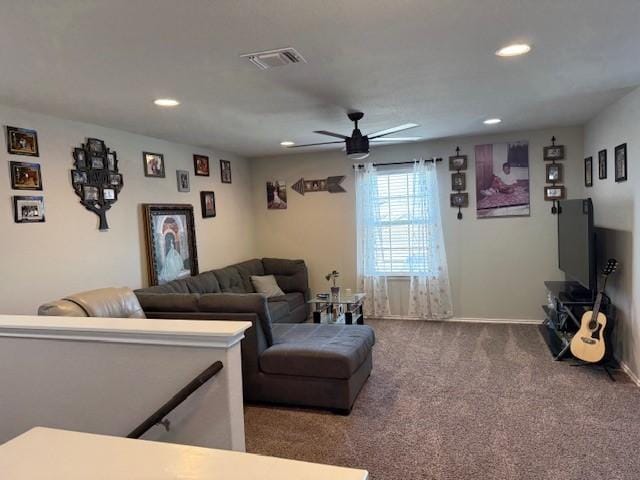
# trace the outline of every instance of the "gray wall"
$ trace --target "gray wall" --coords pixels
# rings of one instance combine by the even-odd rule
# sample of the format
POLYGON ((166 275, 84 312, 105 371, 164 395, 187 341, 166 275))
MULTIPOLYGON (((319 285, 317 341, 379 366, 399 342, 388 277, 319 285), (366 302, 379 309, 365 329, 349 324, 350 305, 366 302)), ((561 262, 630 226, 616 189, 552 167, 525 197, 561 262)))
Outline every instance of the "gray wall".
MULTIPOLYGON (((464 210, 464 221, 456 220, 457 209, 449 208, 450 174, 446 163, 438 164, 441 202, 446 245, 453 295, 455 316, 467 318, 522 319, 541 319, 543 315, 540 305, 547 301, 543 281, 564 278, 557 268, 557 237, 556 218, 550 212, 551 204, 544 201, 545 165, 542 156, 543 145, 549 145, 552 134, 556 136, 560 144, 566 145, 565 176, 569 197, 582 195, 582 128, 557 128, 553 129, 473 137, 467 137, 375 148, 368 160, 381 163, 401 161, 438 156, 447 159, 458 145, 470 159, 467 180, 471 206, 464 210), (473 147, 478 144, 528 139, 530 147, 531 217, 477 219, 475 211, 475 177, 473 147)), ((335 268, 342 272, 341 286, 356 289, 355 200, 353 166, 341 150, 253 159, 253 205, 259 256, 303 257, 309 264, 311 286, 314 291, 326 291, 325 273, 335 268), (301 196, 289 187, 300 178, 314 179, 346 174, 346 194, 311 193, 301 196), (288 188, 288 210, 267 210, 265 184, 266 180, 285 180, 288 188)), ((394 280, 390 291, 393 312, 400 315, 406 312, 407 294, 405 281, 394 280)))
POLYGON ((592 197, 594 202, 595 218, 599 236, 599 256, 603 259, 615 256, 621 263, 619 272, 612 277, 607 291, 617 309, 616 325, 614 331, 615 354, 633 373, 636 377, 640 376, 640 319, 637 302, 633 298, 639 298, 640 272, 635 257, 640 247, 640 242, 635 234, 638 223, 638 188, 640 184, 637 168, 640 145, 640 89, 636 89, 603 111, 587 124, 585 131, 584 155, 594 157, 594 187, 584 189, 584 195, 592 197), (627 143, 628 155, 628 181, 621 183, 614 182, 614 148, 621 143, 627 143), (598 150, 607 149, 608 157, 608 179, 599 181, 597 173, 597 160, 598 150))

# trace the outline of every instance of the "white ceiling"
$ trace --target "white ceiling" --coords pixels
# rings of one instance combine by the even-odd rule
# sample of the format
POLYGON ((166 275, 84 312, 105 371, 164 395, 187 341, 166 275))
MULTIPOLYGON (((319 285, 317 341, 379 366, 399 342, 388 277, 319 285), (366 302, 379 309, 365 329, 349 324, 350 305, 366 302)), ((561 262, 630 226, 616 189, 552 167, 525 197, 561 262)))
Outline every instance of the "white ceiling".
POLYGON ((399 135, 419 135, 428 138, 582 123, 640 81, 640 1, 636 0, 245 0, 1 0, 0 35, 0 103, 196 145, 214 147, 248 156, 276 154, 285 151, 278 143, 284 139, 301 143, 331 140, 311 132, 323 129, 349 133, 352 128, 344 113, 354 108, 366 112, 361 127, 364 133, 408 122, 421 123, 421 127, 399 135), (261 71, 239 56, 244 52, 294 46, 309 63, 261 71), (492 54, 498 47, 517 41, 531 43, 535 50, 523 58, 501 59, 492 54), (178 108, 163 111, 151 103, 155 97, 174 97, 183 102, 178 108), (500 126, 485 127, 481 120, 494 115, 504 119, 500 126))

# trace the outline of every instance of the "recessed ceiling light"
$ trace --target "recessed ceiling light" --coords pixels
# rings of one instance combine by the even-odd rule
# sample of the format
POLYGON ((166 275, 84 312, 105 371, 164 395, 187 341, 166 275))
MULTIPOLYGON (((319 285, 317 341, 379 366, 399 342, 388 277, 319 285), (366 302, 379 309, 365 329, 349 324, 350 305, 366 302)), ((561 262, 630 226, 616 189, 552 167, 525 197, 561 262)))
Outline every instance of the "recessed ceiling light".
POLYGON ((484 120, 484 122, 483 123, 487 125, 493 125, 501 123, 502 120, 499 118, 491 118, 484 120))
POLYGON ((295 145, 295 142, 291 141, 284 141, 280 142, 280 145, 285 147, 289 147, 295 145))
POLYGON ((168 98, 159 98, 154 101, 154 104, 158 106, 165 107, 173 107, 177 106, 181 103, 180 102, 174 99, 168 98))
POLYGON ((526 44, 513 44, 504 47, 500 49, 496 52, 496 55, 502 57, 510 57, 522 55, 528 53, 531 49, 530 45, 526 44))

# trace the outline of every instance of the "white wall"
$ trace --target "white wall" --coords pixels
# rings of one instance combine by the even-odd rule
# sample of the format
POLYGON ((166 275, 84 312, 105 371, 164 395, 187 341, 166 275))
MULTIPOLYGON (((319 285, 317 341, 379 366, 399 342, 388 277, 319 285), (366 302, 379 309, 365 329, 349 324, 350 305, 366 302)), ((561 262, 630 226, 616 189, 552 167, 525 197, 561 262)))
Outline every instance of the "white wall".
MULTIPOLYGON (((454 312, 457 317, 477 317, 507 319, 542 319, 543 315, 540 305, 546 301, 544 281, 564 278, 557 268, 557 235, 556 218, 550 212, 551 204, 544 201, 545 163, 542 158, 543 146, 550 144, 550 138, 554 135, 566 146, 565 177, 568 195, 576 197, 582 195, 582 128, 557 128, 535 131, 459 138, 375 148, 368 161, 385 163, 437 156, 447 159, 459 144, 462 153, 469 156, 467 179, 470 207, 464 210, 463 222, 456 219, 457 209, 449 208, 450 178, 447 162, 438 165, 443 222, 454 303, 454 312), (519 140, 529 140, 531 192, 531 217, 477 219, 475 212, 475 188, 474 145, 519 140)), ((304 258, 309 266, 311 287, 315 291, 324 291, 328 287, 323 276, 334 268, 342 272, 341 286, 356 289, 355 199, 353 170, 350 162, 340 150, 254 159, 252 172, 257 249, 260 256, 276 256, 304 258), (345 194, 311 193, 301 196, 289 187, 300 178, 315 179, 345 174, 345 194), (285 180, 288 188, 288 210, 266 210, 266 180, 285 180)), ((396 281, 391 293, 394 313, 405 314, 407 300, 404 282, 396 281)))
POLYGON ((5 165, 0 171, 0 243, 2 254, 1 269, 3 277, 0 287, 0 308, 3 313, 34 313, 41 303, 78 291, 107 286, 129 286, 135 288, 147 284, 146 253, 140 203, 185 203, 194 205, 200 271, 223 266, 253 257, 254 241, 250 196, 250 173, 248 161, 234 155, 164 141, 88 124, 69 121, 0 106, 0 124, 28 128, 37 130, 40 147, 40 158, 7 154, 3 146, 0 158, 5 165), (117 202, 107 214, 110 229, 104 232, 98 231, 98 217, 81 206, 71 185, 72 149, 85 141, 86 137, 99 137, 118 154, 120 171, 124 177, 124 187, 117 202), (41 163, 44 192, 14 191, 10 189, 9 160, 41 163), (44 195, 47 222, 41 224, 15 224, 13 218, 12 195, 44 195), (142 151, 165 153, 166 179, 143 177, 142 151), (216 194, 217 218, 202 219, 199 196, 200 190, 213 190, 216 194), (194 153, 210 156, 211 177, 194 177, 192 157, 194 153), (191 193, 178 193, 176 183, 176 169, 189 170, 191 180, 191 193), (232 160, 233 184, 220 184, 219 163, 220 158, 232 160))
POLYGON ((593 198, 596 224, 599 236, 599 255, 604 259, 611 257, 617 258, 621 263, 618 273, 611 278, 608 292, 618 312, 614 331, 615 355, 630 368, 636 376, 640 376, 640 315, 637 302, 640 294, 640 268, 635 258, 640 250, 640 241, 637 235, 640 195, 638 191, 640 180, 637 169, 640 146, 640 88, 633 91, 597 115, 585 128, 585 140, 584 153, 585 157, 594 156, 594 187, 584 189, 585 195, 593 198), (621 143, 627 143, 628 165, 628 182, 614 183, 614 148, 621 143), (598 180, 597 167, 598 151, 606 148, 608 153, 608 179, 598 180))

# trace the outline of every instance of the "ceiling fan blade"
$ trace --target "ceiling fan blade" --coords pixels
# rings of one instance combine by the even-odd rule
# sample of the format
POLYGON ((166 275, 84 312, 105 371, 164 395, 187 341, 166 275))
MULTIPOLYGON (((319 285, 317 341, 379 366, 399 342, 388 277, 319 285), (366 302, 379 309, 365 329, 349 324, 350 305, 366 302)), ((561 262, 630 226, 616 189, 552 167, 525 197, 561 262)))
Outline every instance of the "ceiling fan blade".
POLYGON ((325 142, 308 144, 298 145, 287 146, 286 148, 295 148, 306 147, 323 145, 336 144, 341 144, 345 142, 343 141, 334 141, 332 142, 325 142))
POLYGON ((385 142, 404 141, 408 142, 410 141, 414 141, 423 140, 423 137, 390 137, 388 138, 376 138, 369 141, 372 142, 376 143, 381 142, 385 142))
POLYGON ((409 123, 376 132, 372 133, 368 135, 369 139, 373 139, 379 137, 389 135, 395 133, 413 128, 420 126, 414 123, 409 123))
POLYGON ((314 133, 330 136, 338 138, 344 139, 351 138, 341 134, 328 131, 314 131, 314 133))

